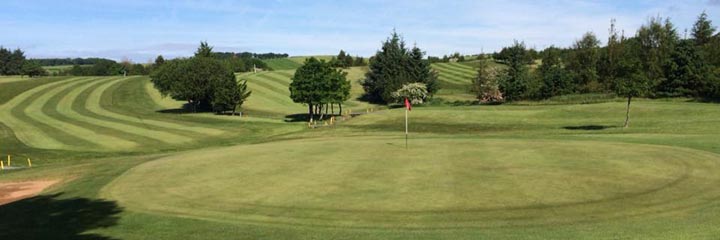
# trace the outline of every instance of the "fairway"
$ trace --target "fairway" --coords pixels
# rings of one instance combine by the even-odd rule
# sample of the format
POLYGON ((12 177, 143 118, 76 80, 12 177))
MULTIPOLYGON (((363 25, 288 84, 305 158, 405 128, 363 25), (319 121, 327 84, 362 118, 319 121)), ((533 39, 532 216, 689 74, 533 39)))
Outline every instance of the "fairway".
POLYGON ((530 1, 497 2, 463 1, 228 1, 62 1, 0 1, 0 25, 10 29, 0 36, 0 240, 50 239, 65 240, 246 240, 409 240, 720 240, 720 35, 717 24, 718 0, 681 4, 671 1, 564 1, 559 4, 530 1))
POLYGON ((169 157, 138 166, 117 179, 106 188, 104 196, 118 200, 124 205, 138 211, 163 213, 225 222, 306 225, 322 227, 431 229, 476 227, 481 228, 521 228, 531 225, 546 225, 592 221, 602 223, 634 216, 650 218, 702 204, 720 196, 720 191, 713 186, 720 184, 720 157, 700 151, 647 145, 581 141, 509 140, 487 140, 472 138, 434 138, 412 139, 409 150, 404 148, 402 139, 361 137, 299 140, 200 151, 169 157), (213 204, 196 204, 213 198, 213 204))

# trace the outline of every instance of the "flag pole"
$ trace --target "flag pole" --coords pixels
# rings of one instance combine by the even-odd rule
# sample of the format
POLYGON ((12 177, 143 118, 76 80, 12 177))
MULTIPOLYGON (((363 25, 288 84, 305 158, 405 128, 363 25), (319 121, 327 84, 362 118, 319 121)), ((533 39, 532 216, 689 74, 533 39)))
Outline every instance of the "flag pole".
POLYGON ((405 111, 405 141, 406 149, 408 149, 408 110, 406 106, 405 111))

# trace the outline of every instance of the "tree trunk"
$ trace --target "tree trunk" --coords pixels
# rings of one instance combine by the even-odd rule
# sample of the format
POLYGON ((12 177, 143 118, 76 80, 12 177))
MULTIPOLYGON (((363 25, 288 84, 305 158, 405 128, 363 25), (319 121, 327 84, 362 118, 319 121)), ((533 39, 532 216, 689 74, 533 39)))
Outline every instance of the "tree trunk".
POLYGON ((322 104, 318 104, 319 108, 318 111, 320 112, 318 113, 320 116, 318 120, 322 120, 324 119, 323 108, 324 105, 322 104))
POLYGON ((331 108, 331 114, 334 115, 335 115, 334 110, 334 103, 332 103, 330 104, 331 108))
POLYGON ((342 103, 338 103, 339 107, 339 112, 342 117, 343 114, 342 107, 342 103))
POLYGON ((313 111, 314 111, 313 107, 313 104, 309 103, 308 105, 308 109, 309 113, 308 114, 309 122, 312 122, 313 120, 313 114, 314 116, 313 111))
POLYGON ((630 107, 632 96, 628 96, 627 106, 626 113, 626 119, 624 124, 624 128, 628 128, 629 126, 629 119, 630 107))

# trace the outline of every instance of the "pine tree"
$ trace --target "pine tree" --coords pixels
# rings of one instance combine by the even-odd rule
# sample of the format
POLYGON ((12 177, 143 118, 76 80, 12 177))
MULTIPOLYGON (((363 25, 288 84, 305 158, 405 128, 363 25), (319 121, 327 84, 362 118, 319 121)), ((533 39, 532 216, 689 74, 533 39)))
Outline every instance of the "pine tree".
POLYGON ((716 29, 712 24, 712 23, 708 18, 707 14, 703 10, 703 13, 699 16, 692 29, 691 35, 694 40, 696 46, 700 46, 704 45, 710 41, 716 29))
POLYGON ((195 57, 214 57, 213 48, 214 47, 209 46, 209 45, 206 41, 202 41, 204 42, 201 42, 199 47, 195 53, 195 57))
POLYGON ((155 60, 155 66, 160 66, 164 64, 165 62, 165 60, 163 56, 162 55, 158 55, 158 56, 155 60))
POLYGON ((507 56, 506 63, 508 67, 500 79, 500 90, 504 95, 506 100, 511 101, 518 100, 524 97, 527 92, 529 79, 526 56, 527 52, 524 43, 516 41, 512 47, 507 48, 506 54, 507 56))
POLYGON ((365 79, 362 84, 365 91, 365 97, 371 101, 386 103, 390 103, 394 100, 391 94, 406 84, 415 82, 424 83, 427 87, 430 94, 434 94, 438 90, 437 81, 437 77, 434 71, 430 68, 430 64, 423 59, 424 54, 419 48, 415 47, 411 50, 406 47, 405 43, 397 33, 393 32, 391 36, 384 42, 381 49, 371 59, 368 72, 365 79))

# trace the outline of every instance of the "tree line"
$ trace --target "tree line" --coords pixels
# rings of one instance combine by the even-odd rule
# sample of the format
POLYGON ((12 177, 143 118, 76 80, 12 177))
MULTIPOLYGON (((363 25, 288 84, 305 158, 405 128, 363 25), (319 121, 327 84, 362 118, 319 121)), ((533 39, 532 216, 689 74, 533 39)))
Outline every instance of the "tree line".
POLYGON ((562 48, 551 46, 535 54, 521 42, 516 42, 512 45, 493 55, 494 60, 504 64, 508 67, 500 82, 502 92, 508 100, 533 99, 545 99, 555 96, 574 93, 617 92, 623 84, 619 82, 635 74, 634 79, 647 80, 647 89, 641 95, 645 97, 678 97, 711 98, 720 97, 719 92, 718 74, 720 74, 720 37, 715 32, 716 28, 707 18, 707 13, 702 13, 698 18, 688 38, 682 38, 671 21, 660 17, 651 18, 633 36, 623 36, 616 27, 615 20, 611 21, 609 37, 604 47, 593 32, 586 33, 570 47, 562 48), (536 71, 529 71, 529 66, 536 59, 542 59, 536 71))
POLYGON ((517 42, 494 55, 496 61, 506 64, 507 68, 492 74, 487 65, 481 65, 473 88, 481 101, 496 99, 508 100, 543 99, 566 94, 579 93, 615 93, 628 99, 628 112, 632 97, 687 97, 705 99, 720 99, 720 36, 715 32, 716 28, 703 12, 698 18, 693 27, 689 38, 681 38, 676 28, 669 19, 660 17, 651 18, 631 36, 625 36, 617 30, 615 20, 611 21, 608 40, 605 46, 600 46, 601 42, 592 32, 586 33, 569 48, 548 47, 536 55, 521 42, 517 42), (531 71, 529 66, 537 56, 542 60, 536 70, 531 71), (498 89, 501 97, 489 98, 490 93, 488 89, 498 89), (487 87, 494 84, 498 86, 487 87))
POLYGON ((37 61, 31 60, 27 60, 24 53, 21 49, 10 50, 0 46, 0 75, 16 75, 33 77, 38 76, 44 76, 48 74, 37 61))
POLYGON ((334 67, 341 68, 345 68, 363 66, 367 66, 367 63, 363 57, 357 56, 353 58, 350 54, 346 53, 344 50, 340 50, 340 51, 337 56, 333 56, 330 61, 329 64, 334 67))
POLYGON ((31 60, 38 62, 42 66, 50 66, 71 65, 91 65, 101 61, 106 61, 110 59, 98 58, 40 58, 31 60))

